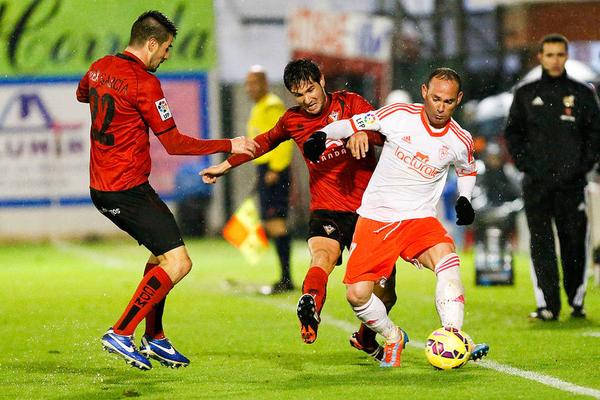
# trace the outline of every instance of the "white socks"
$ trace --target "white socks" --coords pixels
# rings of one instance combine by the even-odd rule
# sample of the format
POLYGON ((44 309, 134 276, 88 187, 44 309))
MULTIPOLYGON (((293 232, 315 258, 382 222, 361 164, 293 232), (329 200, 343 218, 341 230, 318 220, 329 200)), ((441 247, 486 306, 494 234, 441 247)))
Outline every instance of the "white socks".
POLYGON ((371 298, 363 306, 353 307, 355 314, 365 325, 385 338, 387 342, 394 342, 400 340, 399 331, 396 326, 387 315, 385 306, 379 298, 373 294, 371 294, 371 298))
POLYGON ((435 272, 437 276, 437 281, 435 297, 436 308, 443 327, 453 327, 458 329, 462 329, 464 317, 464 288, 461 281, 459 268, 460 261, 456 253, 451 253, 440 260, 435 267, 435 272))

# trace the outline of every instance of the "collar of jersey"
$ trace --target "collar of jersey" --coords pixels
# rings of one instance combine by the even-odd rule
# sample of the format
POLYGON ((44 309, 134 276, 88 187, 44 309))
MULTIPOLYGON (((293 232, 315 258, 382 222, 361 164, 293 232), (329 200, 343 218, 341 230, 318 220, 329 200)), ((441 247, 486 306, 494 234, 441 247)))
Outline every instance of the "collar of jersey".
POLYGON ((146 69, 146 67, 145 65, 138 57, 131 53, 127 51, 123 51, 123 53, 122 54, 131 59, 135 62, 139 64, 145 69, 146 69))
POLYGON ((448 132, 450 125, 450 118, 444 128, 440 131, 438 132, 434 132, 427 119, 425 111, 425 110, 424 106, 421 110, 420 114, 421 120, 424 126, 430 135, 431 136, 435 137, 439 137, 443 136, 448 132))

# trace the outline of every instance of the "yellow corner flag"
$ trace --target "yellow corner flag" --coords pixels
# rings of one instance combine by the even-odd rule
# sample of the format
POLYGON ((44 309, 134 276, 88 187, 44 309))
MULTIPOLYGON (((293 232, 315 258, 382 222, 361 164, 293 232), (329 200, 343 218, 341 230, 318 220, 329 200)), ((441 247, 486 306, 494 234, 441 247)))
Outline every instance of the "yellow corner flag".
POLYGON ((258 211, 254 199, 248 198, 243 202, 223 228, 223 237, 234 246, 239 249, 247 260, 253 265, 257 263, 268 248, 268 240, 266 234, 259 218, 258 211))

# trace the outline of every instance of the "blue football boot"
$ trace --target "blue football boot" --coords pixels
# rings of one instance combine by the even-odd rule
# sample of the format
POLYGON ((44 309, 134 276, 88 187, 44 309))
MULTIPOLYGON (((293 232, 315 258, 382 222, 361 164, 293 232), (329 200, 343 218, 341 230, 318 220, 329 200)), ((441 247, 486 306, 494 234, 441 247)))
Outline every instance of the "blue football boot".
POLYGON ((190 360, 176 350, 167 338, 159 339, 154 339, 145 335, 142 338, 140 352, 147 357, 152 358, 158 361, 163 365, 172 368, 186 367, 190 364, 190 360))
POLYGON ((113 353, 125 359, 126 363, 142 370, 150 370, 152 366, 149 360, 141 354, 138 351, 134 343, 133 335, 128 336, 115 334, 113 330, 114 329, 110 328, 103 336, 102 339, 103 348, 110 353, 113 353))
POLYGON ((475 344, 473 350, 471 354, 470 360, 477 361, 481 359, 488 354, 489 350, 489 345, 488 345, 484 343, 480 344, 475 344))

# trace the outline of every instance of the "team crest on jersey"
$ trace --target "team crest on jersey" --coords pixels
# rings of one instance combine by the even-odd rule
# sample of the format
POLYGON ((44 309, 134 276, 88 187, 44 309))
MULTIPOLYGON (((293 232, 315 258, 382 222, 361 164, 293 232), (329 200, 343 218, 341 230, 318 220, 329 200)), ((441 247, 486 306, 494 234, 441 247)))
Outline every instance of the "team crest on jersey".
POLYGON ((446 146, 442 146, 439 151, 439 159, 442 160, 446 159, 448 157, 449 153, 449 148, 446 146))
POLYGON ((339 117, 339 115, 337 111, 333 111, 329 116, 329 121, 332 122, 337 121, 339 117))
POLYGON ((411 144, 411 137, 409 136, 406 136, 402 137, 402 140, 407 143, 410 144, 411 144))
POLYGON ((574 95, 564 96, 563 99, 564 111, 560 118, 563 120, 573 122, 575 121, 575 117, 572 115, 573 111, 573 107, 575 106, 575 97, 574 95))
POLYGON ((165 98, 163 98, 155 102, 155 105, 158 111, 162 121, 164 121, 172 117, 172 115, 167 102, 165 98))

